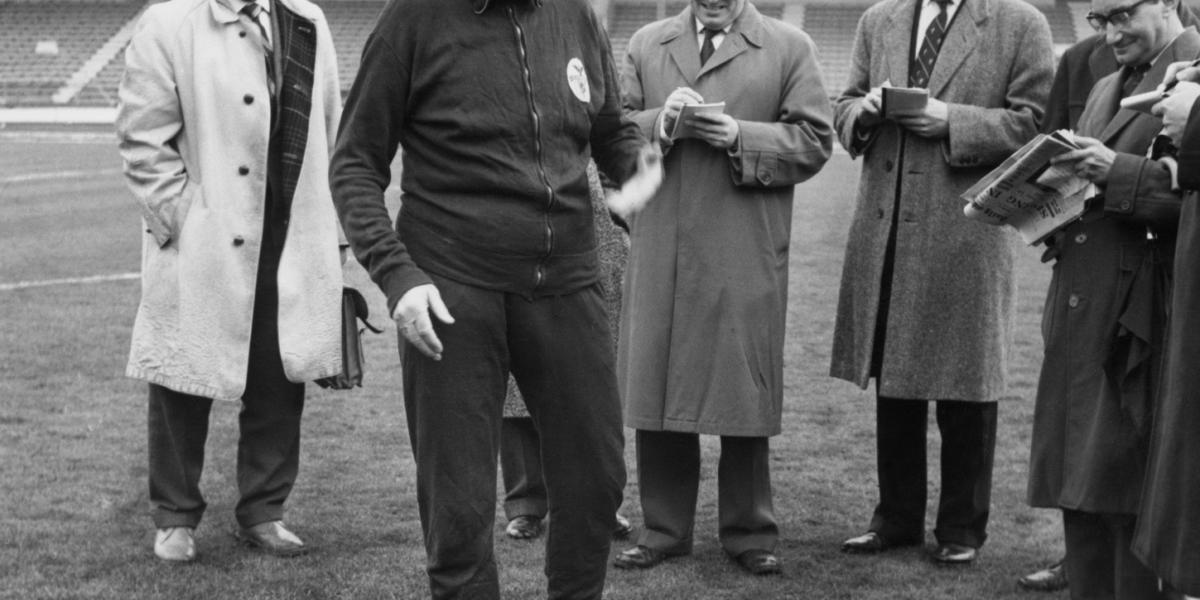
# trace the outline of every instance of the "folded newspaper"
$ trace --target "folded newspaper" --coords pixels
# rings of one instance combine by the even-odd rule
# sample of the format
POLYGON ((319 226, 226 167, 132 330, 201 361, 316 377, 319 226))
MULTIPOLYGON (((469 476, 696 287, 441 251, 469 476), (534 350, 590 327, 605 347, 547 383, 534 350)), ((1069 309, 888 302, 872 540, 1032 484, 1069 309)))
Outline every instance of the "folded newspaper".
POLYGON ((1076 175, 1071 167, 1049 164, 1052 157, 1079 148, 1071 131, 1060 130, 1049 134, 1039 134, 960 196, 967 201, 963 211, 966 216, 992 225, 1007 225, 1013 227, 1027 244, 1036 245, 1083 214, 1087 200, 1099 192, 1090 181, 1076 175))

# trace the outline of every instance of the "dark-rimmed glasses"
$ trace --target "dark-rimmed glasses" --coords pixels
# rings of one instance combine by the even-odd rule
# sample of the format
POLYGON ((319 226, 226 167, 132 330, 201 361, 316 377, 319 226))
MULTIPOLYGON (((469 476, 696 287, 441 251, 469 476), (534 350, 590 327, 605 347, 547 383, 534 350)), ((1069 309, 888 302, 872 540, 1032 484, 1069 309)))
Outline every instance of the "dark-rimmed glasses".
POLYGON ((1104 32, 1110 24, 1120 28, 1127 26, 1131 20, 1136 9, 1149 2, 1153 2, 1158 0, 1140 0, 1130 5, 1115 9, 1105 14, 1090 12, 1086 15, 1086 20, 1096 32, 1104 32))

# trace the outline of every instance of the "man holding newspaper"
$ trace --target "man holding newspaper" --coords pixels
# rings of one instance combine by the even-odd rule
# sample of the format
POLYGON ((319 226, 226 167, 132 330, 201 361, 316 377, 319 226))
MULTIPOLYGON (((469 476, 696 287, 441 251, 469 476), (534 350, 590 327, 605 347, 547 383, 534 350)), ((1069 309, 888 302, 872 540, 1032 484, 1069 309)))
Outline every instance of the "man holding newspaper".
POLYGON ((1184 29, 1176 11, 1177 0, 1129 3, 1125 0, 1093 0, 1088 20, 1113 50, 1121 69, 1095 83, 1072 141, 1077 147, 1050 159, 1051 168, 1064 169, 1095 184, 1099 193, 1088 200, 1079 218, 1070 221, 1047 238, 1047 260, 1057 260, 1047 296, 1043 325, 1045 356, 1038 388, 1031 454, 1029 501, 1034 506, 1062 509, 1067 555, 1065 566, 1073 597, 1160 598, 1157 577, 1130 553, 1141 489, 1129 483, 1143 480, 1165 325, 1167 290, 1180 206, 1179 195, 1172 191, 1170 171, 1147 155, 1163 124, 1157 116, 1120 106, 1122 98, 1155 89, 1171 62, 1194 59, 1200 51, 1200 35, 1193 28, 1184 29))

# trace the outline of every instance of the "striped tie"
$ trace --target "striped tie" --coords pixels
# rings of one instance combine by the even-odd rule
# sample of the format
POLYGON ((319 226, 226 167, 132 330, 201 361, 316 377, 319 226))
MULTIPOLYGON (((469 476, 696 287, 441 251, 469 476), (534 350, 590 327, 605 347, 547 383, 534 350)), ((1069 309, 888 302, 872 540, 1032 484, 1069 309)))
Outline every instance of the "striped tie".
POLYGON ((951 0, 933 0, 938 9, 938 13, 926 30, 923 42, 919 51, 912 61, 910 67, 909 86, 923 88, 927 86, 941 47, 946 35, 948 24, 948 16, 945 5, 951 0))
POLYGON ((269 93, 273 99, 276 94, 275 67, 273 56, 273 52, 267 27, 260 18, 263 12, 263 7, 253 0, 248 2, 240 9, 239 13, 247 18, 256 25, 256 30, 260 39, 260 43, 264 52, 269 93))
POLYGON ((711 29, 704 29, 704 38, 701 49, 700 58, 701 66, 703 66, 715 51, 715 47, 713 39, 720 31, 711 29))

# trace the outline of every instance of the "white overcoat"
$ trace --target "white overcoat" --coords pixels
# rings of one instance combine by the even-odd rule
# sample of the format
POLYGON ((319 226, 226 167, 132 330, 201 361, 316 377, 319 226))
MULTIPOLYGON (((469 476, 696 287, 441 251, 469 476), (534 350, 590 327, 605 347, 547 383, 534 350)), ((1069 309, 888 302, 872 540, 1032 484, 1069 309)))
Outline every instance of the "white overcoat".
MULTIPOLYGON (((240 399, 246 383, 256 276, 263 231, 271 108, 262 51, 234 10, 220 0, 173 0, 148 7, 126 52, 126 70, 120 86, 117 130, 127 183, 141 205, 143 218, 142 296, 134 326, 127 375, 189 394, 218 399, 240 399)), ((340 95, 332 37, 321 9, 306 0, 278 0, 298 16, 313 21, 318 34, 308 134, 277 277, 279 294, 278 325, 283 368, 290 381, 305 382, 332 375, 342 369, 339 336, 342 275, 338 249, 340 232, 328 185, 328 158, 340 113, 340 95)))

